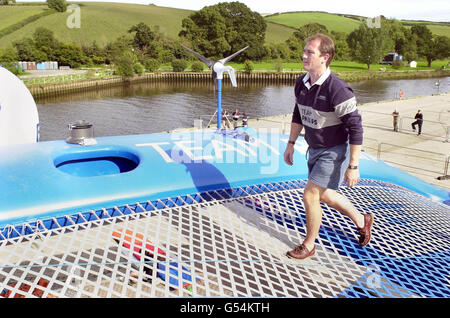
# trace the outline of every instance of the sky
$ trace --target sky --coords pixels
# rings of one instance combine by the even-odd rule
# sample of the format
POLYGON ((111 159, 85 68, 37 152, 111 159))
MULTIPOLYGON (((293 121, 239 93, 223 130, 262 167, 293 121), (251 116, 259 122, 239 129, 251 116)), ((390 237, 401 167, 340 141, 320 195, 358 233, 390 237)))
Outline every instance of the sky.
MULTIPOLYGON (((424 20, 431 21, 450 22, 450 0, 372 0, 368 1, 358 0, 322 0, 318 1, 284 0, 240 0, 238 1, 245 4, 252 10, 261 14, 294 11, 323 11, 331 13, 342 13, 358 15, 372 18, 382 15, 388 18, 416 20, 424 20)), ((160 6, 175 8, 194 10, 199 10, 206 6, 213 5, 222 2, 232 2, 232 0, 129 0, 76 0, 73 2, 115 2, 145 4, 154 4, 160 6)), ((19 2, 41 2, 46 0, 16 0, 19 2)))

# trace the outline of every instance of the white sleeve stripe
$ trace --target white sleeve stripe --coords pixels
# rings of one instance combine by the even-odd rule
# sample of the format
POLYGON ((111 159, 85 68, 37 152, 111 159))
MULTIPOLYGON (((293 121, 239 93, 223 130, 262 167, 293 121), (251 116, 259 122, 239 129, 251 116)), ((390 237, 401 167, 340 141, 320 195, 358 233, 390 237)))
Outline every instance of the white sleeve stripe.
POLYGON ((339 118, 345 115, 355 111, 357 109, 356 104, 356 98, 354 97, 351 98, 335 106, 335 112, 336 114, 339 118))

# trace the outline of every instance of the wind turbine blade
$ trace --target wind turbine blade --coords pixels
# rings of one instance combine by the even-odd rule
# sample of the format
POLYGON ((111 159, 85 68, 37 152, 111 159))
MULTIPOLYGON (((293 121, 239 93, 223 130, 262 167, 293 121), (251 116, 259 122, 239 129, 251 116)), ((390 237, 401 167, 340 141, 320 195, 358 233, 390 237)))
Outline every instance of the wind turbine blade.
POLYGON ((218 61, 218 62, 222 62, 220 63, 225 64, 233 58, 248 48, 250 46, 247 46, 242 49, 236 52, 229 56, 218 61))
POLYGON ((212 67, 215 62, 203 56, 187 47, 182 44, 181 45, 182 47, 188 51, 193 54, 199 59, 203 62, 209 67, 212 67))
POLYGON ((214 86, 214 92, 217 88, 217 74, 214 70, 213 68, 212 73, 212 79, 214 86))
POLYGON ((227 71, 229 75, 233 87, 237 87, 237 85, 235 73, 234 69, 231 67, 229 67, 229 69, 227 71))

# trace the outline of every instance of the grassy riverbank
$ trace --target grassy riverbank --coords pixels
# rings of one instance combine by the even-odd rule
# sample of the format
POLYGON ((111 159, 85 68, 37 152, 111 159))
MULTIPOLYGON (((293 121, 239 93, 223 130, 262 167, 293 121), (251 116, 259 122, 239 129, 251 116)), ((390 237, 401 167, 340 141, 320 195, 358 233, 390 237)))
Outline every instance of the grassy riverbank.
MULTIPOLYGON (((380 79, 384 80, 397 79, 412 79, 450 76, 450 67, 442 71, 442 67, 447 65, 448 61, 434 61, 429 69, 425 61, 419 61, 416 68, 402 67, 399 69, 395 69, 391 66, 378 64, 371 65, 371 69, 367 71, 367 66, 363 64, 349 61, 336 61, 331 64, 331 70, 344 80, 351 82, 372 79, 380 79), (384 72, 379 70, 385 68, 384 72)), ((48 76, 42 75, 43 71, 37 77, 30 73, 26 73, 22 74, 21 78, 28 87, 38 86, 45 87, 58 84, 87 81, 111 79, 118 77, 109 66, 93 68, 82 67, 78 70, 85 70, 85 73, 61 75, 55 75, 49 70, 48 76)), ((279 65, 274 61, 254 63, 254 74, 276 74, 299 73, 303 72, 301 63, 290 62, 279 65)), ((228 63, 240 74, 244 72, 244 65, 241 63, 228 63)), ((162 65, 157 73, 172 72, 172 65, 162 65)), ((184 72, 191 73, 191 63, 184 72)), ((210 72, 205 66, 204 73, 210 72)))
MULTIPOLYGON (((330 66, 331 70, 334 72, 339 72, 343 71, 348 72, 379 72, 380 69, 384 68, 388 71, 425 70, 434 70, 441 69, 444 65, 446 68, 449 61, 447 60, 442 60, 438 61, 433 61, 429 68, 426 61, 418 61, 416 68, 411 68, 407 66, 403 66, 397 69, 392 67, 392 65, 374 64, 370 64, 370 70, 368 70, 366 64, 350 61, 333 61, 330 66)), ((253 62, 255 72, 256 71, 269 72, 277 70, 277 61, 265 61, 263 62, 253 62)), ((279 62, 283 72, 301 72, 303 67, 303 62, 279 62)), ((243 71, 245 66, 241 63, 235 63, 231 62, 227 64, 239 71, 243 71)), ((162 67, 168 67, 167 65, 162 67)))

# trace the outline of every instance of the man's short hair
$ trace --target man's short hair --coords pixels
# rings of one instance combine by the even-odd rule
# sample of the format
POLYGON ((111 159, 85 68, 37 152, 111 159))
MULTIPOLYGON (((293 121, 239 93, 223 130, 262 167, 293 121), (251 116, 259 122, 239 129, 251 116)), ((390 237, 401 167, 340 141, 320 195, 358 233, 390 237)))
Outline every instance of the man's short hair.
POLYGON ((329 58, 327 61, 326 66, 328 67, 330 64, 334 56, 335 52, 335 48, 333 40, 328 36, 324 34, 320 33, 318 33, 308 37, 305 41, 305 43, 312 41, 317 39, 320 40, 319 50, 322 55, 327 54, 329 54, 329 58))

